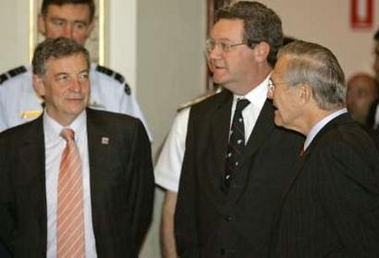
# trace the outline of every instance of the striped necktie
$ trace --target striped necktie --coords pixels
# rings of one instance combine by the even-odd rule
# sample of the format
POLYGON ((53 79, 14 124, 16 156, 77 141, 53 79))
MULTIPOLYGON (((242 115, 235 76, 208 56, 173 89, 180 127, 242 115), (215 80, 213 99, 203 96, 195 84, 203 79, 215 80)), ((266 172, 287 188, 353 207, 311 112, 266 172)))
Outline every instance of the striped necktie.
POLYGON ((227 193, 230 187, 230 183, 239 167, 239 163, 243 150, 245 146, 245 135, 244 122, 242 112, 245 107, 250 104, 250 101, 246 99, 238 99, 231 127, 230 138, 229 140, 227 153, 226 157, 226 161, 225 172, 223 180, 222 190, 227 193))
POLYGON ((66 146, 62 154, 58 182, 58 199, 57 222, 57 258, 74 257, 85 257, 84 220, 82 170, 82 165, 78 149, 74 140, 74 131, 66 128, 61 131, 61 136, 67 141, 66 146))

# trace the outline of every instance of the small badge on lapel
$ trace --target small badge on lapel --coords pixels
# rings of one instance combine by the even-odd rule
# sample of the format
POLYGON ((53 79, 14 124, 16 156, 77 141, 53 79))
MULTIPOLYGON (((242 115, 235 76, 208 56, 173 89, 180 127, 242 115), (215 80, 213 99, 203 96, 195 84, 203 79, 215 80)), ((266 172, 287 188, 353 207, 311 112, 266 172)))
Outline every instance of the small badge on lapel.
POLYGON ((102 137, 101 139, 101 143, 105 145, 109 144, 109 138, 107 137, 102 137))

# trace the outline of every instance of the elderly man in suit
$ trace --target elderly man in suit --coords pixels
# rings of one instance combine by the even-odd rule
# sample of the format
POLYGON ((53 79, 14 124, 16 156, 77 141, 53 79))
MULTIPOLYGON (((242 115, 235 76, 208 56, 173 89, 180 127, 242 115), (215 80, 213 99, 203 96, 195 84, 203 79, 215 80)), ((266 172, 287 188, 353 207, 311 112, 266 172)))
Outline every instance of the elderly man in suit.
POLYGON ((277 108, 275 112, 275 124, 297 131, 306 136, 303 153, 298 165, 294 170, 291 181, 283 192, 281 208, 276 217, 272 238, 271 257, 295 258, 299 257, 379 257, 379 156, 371 139, 361 127, 349 115, 345 107, 346 84, 344 74, 337 59, 329 49, 314 43, 298 41, 286 46, 279 51, 278 60, 272 73, 269 94, 277 108))
POLYGON ((215 82, 223 87, 223 91, 191 107, 188 123, 185 152, 175 212, 175 233, 178 253, 180 257, 267 257, 269 234, 272 217, 280 200, 281 189, 293 164, 297 160, 299 148, 303 138, 295 133, 276 127, 273 121, 274 109, 271 101, 266 99, 268 79, 276 59, 276 54, 282 43, 283 34, 280 20, 276 13, 259 2, 240 1, 218 12, 217 21, 211 31, 207 44, 208 58, 215 82))
POLYGON ((137 257, 139 248, 149 225, 152 209, 154 182, 149 139, 141 121, 126 115, 87 109, 90 92, 90 66, 88 50, 69 38, 48 39, 37 46, 33 59, 33 84, 36 91, 44 100, 45 106, 43 114, 34 121, 7 130, 0 134, 0 239, 9 250, 13 257, 137 257))

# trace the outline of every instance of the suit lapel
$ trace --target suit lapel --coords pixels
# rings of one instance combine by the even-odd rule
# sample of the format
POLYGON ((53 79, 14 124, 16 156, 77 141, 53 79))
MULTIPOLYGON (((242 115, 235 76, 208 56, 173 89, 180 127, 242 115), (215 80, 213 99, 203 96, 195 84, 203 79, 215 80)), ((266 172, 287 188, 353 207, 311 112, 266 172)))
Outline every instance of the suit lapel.
POLYGON ((105 171, 106 165, 109 149, 109 145, 112 141, 111 136, 105 131, 101 125, 101 121, 97 121, 96 116, 94 116, 91 110, 87 109, 87 124, 88 144, 90 172, 90 176, 91 180, 96 179, 98 175, 105 171))
POLYGON ((103 193, 103 184, 107 184, 106 180, 109 169, 108 163, 112 163, 110 152, 110 148, 117 149, 112 145, 115 141, 104 128, 102 125, 103 122, 93 110, 87 109, 87 123, 88 145, 90 176, 91 203, 94 233, 97 238, 101 229, 102 222, 100 221, 102 208, 104 210, 104 200, 101 196, 103 193))
POLYGON ((229 92, 225 92, 225 98, 221 99, 214 112, 211 119, 211 133, 212 141, 211 143, 213 148, 212 151, 215 156, 215 160, 219 162, 215 165, 217 166, 214 171, 225 171, 225 162, 226 158, 225 157, 228 143, 230 126, 231 112, 231 107, 233 99, 233 95, 229 92))
MULTIPOLYGON (((36 214, 30 214, 30 219, 41 219, 40 223, 38 223, 41 227, 41 235, 44 236, 42 245, 46 247, 47 235, 47 210, 46 201, 45 158, 45 148, 42 115, 30 124, 17 151, 18 156, 16 159, 20 161, 17 165, 18 169, 14 172, 18 174, 14 175, 19 182, 26 182, 32 187, 30 191, 34 195, 31 199, 33 203, 25 204, 28 205, 34 205, 36 214)), ((28 192, 23 194, 29 194, 28 192)))
POLYGON ((275 129, 274 120, 274 109, 270 100, 266 100, 266 101, 261 111, 257 121, 249 138, 247 142, 242 160, 243 164, 245 162, 252 157, 266 141, 270 137, 271 131, 275 129))
POLYGON ((290 182, 283 193, 282 197, 283 202, 286 198, 286 197, 291 189, 297 178, 301 172, 303 167, 305 163, 312 153, 313 151, 322 140, 323 135, 334 127, 339 125, 342 123, 346 123, 353 122, 353 121, 348 114, 342 114, 333 119, 324 126, 317 134, 310 144, 301 157, 299 157, 299 161, 296 165, 294 169, 294 172, 290 181, 290 182))
POLYGON ((257 152, 270 136, 271 132, 275 128, 274 121, 274 110, 271 101, 266 100, 251 134, 248 140, 243 154, 241 160, 241 168, 239 172, 236 179, 238 182, 239 187, 234 191, 231 191, 228 196, 228 200, 232 203, 238 201, 239 198, 244 191, 243 190, 246 185, 245 181, 251 172, 249 171, 251 162, 252 162, 254 154, 257 152))

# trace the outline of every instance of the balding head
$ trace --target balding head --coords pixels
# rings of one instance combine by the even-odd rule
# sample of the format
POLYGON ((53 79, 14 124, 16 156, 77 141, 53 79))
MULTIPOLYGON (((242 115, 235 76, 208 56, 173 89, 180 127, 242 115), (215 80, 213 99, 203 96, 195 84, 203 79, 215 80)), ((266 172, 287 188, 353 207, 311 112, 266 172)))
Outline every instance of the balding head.
POLYGON ((376 83, 375 77, 364 73, 356 74, 349 79, 347 85, 348 86, 347 93, 347 97, 346 101, 348 110, 354 119, 363 124, 367 123, 366 122, 370 107, 374 101, 378 96, 378 87, 376 83))

